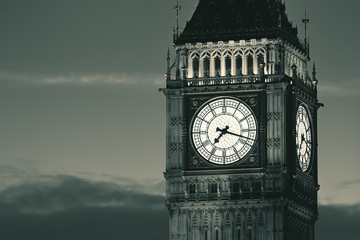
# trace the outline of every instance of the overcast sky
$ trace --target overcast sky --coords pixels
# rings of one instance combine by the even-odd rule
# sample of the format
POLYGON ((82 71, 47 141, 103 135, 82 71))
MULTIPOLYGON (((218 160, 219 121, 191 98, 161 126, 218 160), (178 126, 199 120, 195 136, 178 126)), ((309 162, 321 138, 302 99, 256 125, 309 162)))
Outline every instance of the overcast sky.
MULTIPOLYGON (((157 89, 163 87, 167 48, 171 47, 172 27, 175 20, 173 8, 176 0, 61 0, 0 0, 0 133, 0 232, 6 235, 6 239, 23 239, 24 234, 30 239, 119 239, 119 234, 125 234, 128 239, 141 239, 144 232, 149 231, 153 239, 167 239, 167 214, 163 204, 163 173, 165 166, 165 98, 157 89), (135 233, 130 230, 143 224, 145 230, 135 233), (146 222, 153 216, 159 221, 146 222)), ((357 73, 359 51, 357 46, 360 36, 358 11, 360 4, 357 0, 336 1, 286 0, 288 16, 298 28, 303 39, 303 28, 301 20, 306 8, 310 19, 309 31, 312 61, 316 61, 319 82, 319 97, 326 107, 319 110, 319 139, 320 219, 317 224, 317 239, 339 239, 338 232, 332 232, 337 226, 349 235, 340 239, 357 239, 355 222, 360 222, 360 161, 359 157, 360 81, 357 73)), ((183 6, 180 21, 183 25, 190 16, 196 2, 191 0, 180 0, 183 6)))

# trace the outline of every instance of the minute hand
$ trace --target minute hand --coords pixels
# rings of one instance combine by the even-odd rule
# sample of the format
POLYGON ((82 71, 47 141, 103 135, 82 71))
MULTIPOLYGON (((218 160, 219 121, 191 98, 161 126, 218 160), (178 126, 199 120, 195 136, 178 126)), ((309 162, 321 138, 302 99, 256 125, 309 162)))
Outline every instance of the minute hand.
POLYGON ((239 134, 233 133, 228 131, 225 133, 229 133, 228 134, 236 136, 250 140, 252 140, 252 139, 239 134))

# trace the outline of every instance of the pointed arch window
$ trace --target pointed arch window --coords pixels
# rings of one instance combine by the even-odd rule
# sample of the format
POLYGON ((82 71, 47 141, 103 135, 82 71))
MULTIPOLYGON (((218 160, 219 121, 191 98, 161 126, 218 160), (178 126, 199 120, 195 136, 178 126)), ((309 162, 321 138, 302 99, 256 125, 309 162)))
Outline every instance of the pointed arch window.
POLYGON ((210 193, 217 193, 217 185, 218 187, 217 183, 211 183, 210 193))
POLYGON ((228 55, 227 57, 226 55, 225 62, 226 75, 229 76, 231 75, 231 67, 232 69, 231 64, 231 56, 228 55))
POLYGON ((232 199, 239 199, 240 192, 239 194, 240 185, 238 181, 234 182, 233 183, 232 188, 232 192, 231 196, 232 194, 232 199))
POLYGON ((241 240, 241 233, 240 229, 237 229, 237 240, 241 240))
POLYGON ((254 188, 253 186, 254 192, 254 197, 256 198, 260 198, 261 196, 262 183, 260 181, 256 181, 254 184, 254 188))
POLYGON ((243 60, 241 55, 238 55, 236 58, 236 73, 237 75, 241 75, 242 73, 242 64, 243 64, 242 62, 243 60))
POLYGON ((246 59, 247 61, 247 73, 248 75, 252 75, 253 73, 253 69, 254 71, 253 66, 253 56, 252 54, 248 54, 246 59))
POLYGON ((192 182, 189 186, 189 194, 195 194, 196 192, 196 185, 193 183, 192 182))
POLYGON ((203 60, 203 69, 204 75, 205 77, 209 77, 210 66, 210 62, 209 57, 205 57, 203 60))
POLYGON ((260 52, 257 56, 257 62, 259 74, 261 71, 261 67, 260 65, 264 63, 265 63, 264 53, 262 52, 260 52))
POLYGON ((194 77, 198 77, 199 69, 199 57, 197 56, 195 56, 192 61, 193 67, 192 65, 194 73, 194 77))
POLYGON ((215 70, 215 74, 216 76, 220 76, 221 64, 220 57, 218 56, 214 58, 215 62, 214 60, 215 70))
POLYGON ((216 240, 219 240, 219 231, 220 230, 216 229, 216 240))

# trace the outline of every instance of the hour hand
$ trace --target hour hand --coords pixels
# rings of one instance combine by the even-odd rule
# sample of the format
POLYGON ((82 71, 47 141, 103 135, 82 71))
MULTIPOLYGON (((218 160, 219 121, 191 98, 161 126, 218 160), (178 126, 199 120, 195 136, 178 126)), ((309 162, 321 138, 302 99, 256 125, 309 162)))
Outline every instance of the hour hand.
POLYGON ((219 142, 219 140, 223 135, 223 133, 221 133, 218 138, 215 138, 214 143, 215 144, 219 142))
POLYGON ((220 138, 225 134, 228 133, 229 126, 227 126, 223 129, 220 129, 218 126, 216 129, 217 132, 221 132, 218 138, 215 138, 214 143, 214 144, 218 143, 220 138))
POLYGON ((305 141, 306 142, 304 134, 301 134, 301 144, 305 141))

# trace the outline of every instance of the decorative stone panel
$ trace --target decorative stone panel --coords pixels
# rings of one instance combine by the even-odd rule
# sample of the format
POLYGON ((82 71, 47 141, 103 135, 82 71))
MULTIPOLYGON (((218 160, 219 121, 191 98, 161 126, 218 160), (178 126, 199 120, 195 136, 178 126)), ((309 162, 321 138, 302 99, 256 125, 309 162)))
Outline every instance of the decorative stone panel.
POLYGON ((274 139, 269 138, 268 140, 267 138, 267 147, 270 148, 275 149, 279 149, 281 146, 281 139, 279 138, 272 138, 274 139))
POLYGON ((272 121, 273 122, 277 122, 281 120, 281 113, 279 112, 270 112, 267 114, 267 118, 268 122, 272 121))

